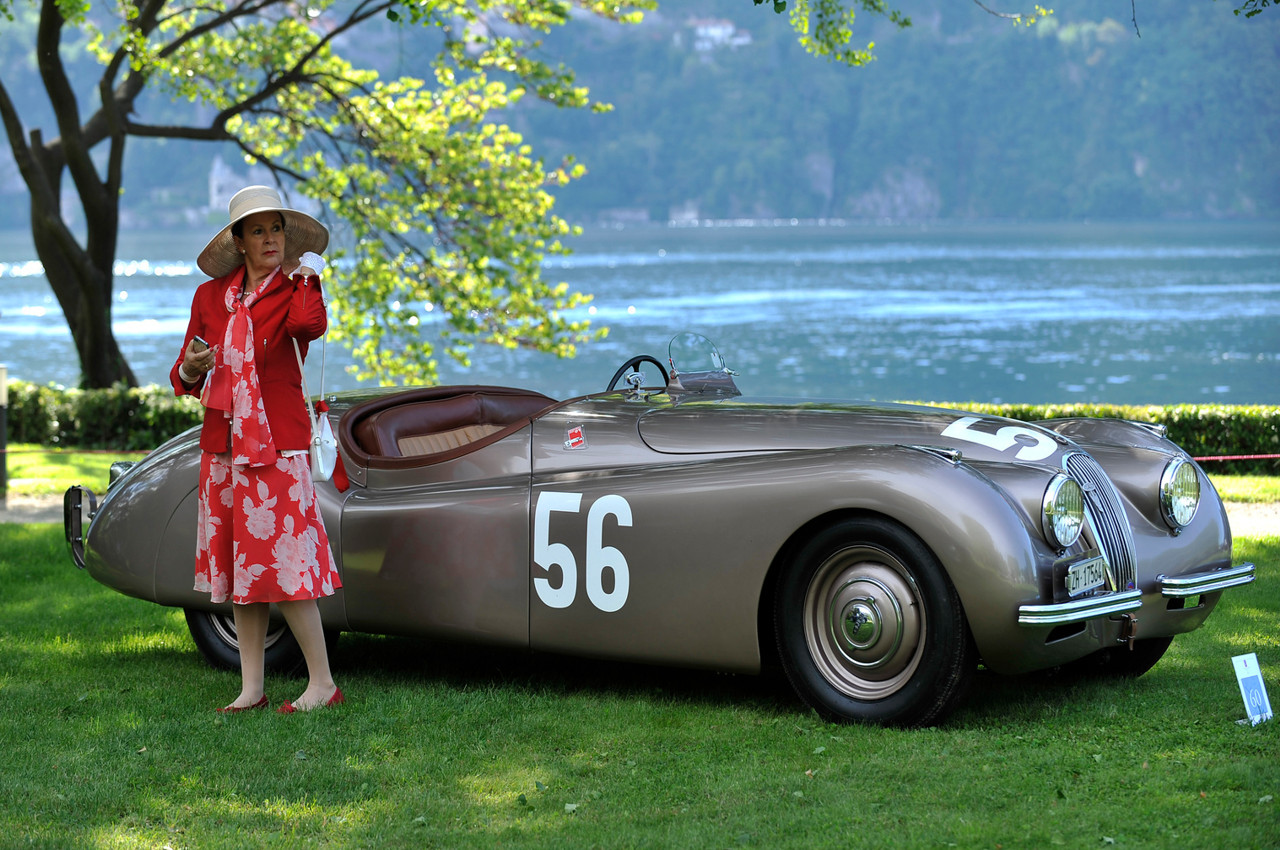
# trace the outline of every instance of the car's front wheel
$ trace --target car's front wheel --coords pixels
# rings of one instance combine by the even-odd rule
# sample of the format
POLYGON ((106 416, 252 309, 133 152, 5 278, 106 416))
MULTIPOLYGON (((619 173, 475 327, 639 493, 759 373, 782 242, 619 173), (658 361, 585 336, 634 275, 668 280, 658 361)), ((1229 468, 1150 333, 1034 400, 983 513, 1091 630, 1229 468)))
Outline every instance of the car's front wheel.
MULTIPOLYGON (((212 666, 223 669, 240 670, 239 647, 233 615, 192 609, 184 609, 189 632, 199 651, 212 666)), ((269 671, 288 674, 298 671, 304 664, 302 652, 296 640, 286 625, 273 621, 269 624, 265 645, 265 668, 269 671)))
POLYGON ((921 727, 935 722, 955 706, 976 666, 974 645, 957 594, 940 563, 924 543, 899 524, 876 516, 842 520, 820 531, 800 546, 788 563, 775 599, 775 624, 782 667, 801 698, 826 719, 841 722, 866 722, 921 727))

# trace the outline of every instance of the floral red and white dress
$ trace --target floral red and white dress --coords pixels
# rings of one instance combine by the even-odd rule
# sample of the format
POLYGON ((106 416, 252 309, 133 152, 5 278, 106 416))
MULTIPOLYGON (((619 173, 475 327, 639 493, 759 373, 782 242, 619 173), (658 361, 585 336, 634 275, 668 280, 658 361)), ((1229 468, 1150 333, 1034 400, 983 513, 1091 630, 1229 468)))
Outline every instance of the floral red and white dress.
MULTIPOLYGON (((229 421, 229 446, 227 452, 202 451, 199 497, 194 590, 210 593, 212 601, 242 604, 312 599, 332 595, 341 583, 317 503, 306 450, 277 451, 263 401, 255 355, 254 323, 249 308, 274 285, 278 289, 285 284, 278 271, 242 299, 243 275, 229 279, 223 302, 229 314, 214 368, 202 394, 207 417, 223 416, 229 421)), ((299 406, 304 403, 297 389, 299 406)))
POLYGON ((201 466, 195 590, 211 593, 212 602, 232 601, 238 604, 308 599, 331 595, 341 585, 317 504, 307 455, 291 452, 268 466, 256 467, 231 463, 229 455, 203 452, 201 466))

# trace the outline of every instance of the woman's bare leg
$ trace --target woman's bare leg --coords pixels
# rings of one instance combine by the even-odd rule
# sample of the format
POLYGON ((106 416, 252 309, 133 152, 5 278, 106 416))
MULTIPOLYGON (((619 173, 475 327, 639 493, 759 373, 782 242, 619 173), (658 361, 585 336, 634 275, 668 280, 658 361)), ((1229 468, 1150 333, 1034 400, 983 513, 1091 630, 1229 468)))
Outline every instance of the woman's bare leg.
POLYGON ((337 689, 331 674, 321 619, 316 600, 300 600, 277 603, 302 651, 306 662, 309 680, 307 690, 292 703, 296 709, 304 711, 323 705, 333 696, 337 689))
POLYGON ((229 707, 244 708, 258 703, 264 695, 264 666, 265 640, 269 616, 269 605, 263 602, 245 605, 233 604, 233 614, 239 648, 242 678, 242 690, 240 695, 229 707))

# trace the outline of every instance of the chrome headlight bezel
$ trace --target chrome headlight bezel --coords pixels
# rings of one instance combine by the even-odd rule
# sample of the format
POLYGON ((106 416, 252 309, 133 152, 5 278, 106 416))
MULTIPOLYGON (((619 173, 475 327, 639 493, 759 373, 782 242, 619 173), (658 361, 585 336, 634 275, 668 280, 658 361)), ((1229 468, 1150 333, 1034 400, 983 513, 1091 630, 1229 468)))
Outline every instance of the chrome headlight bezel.
POLYGON ((1067 473, 1058 473, 1050 481, 1043 495, 1041 517, 1043 534, 1049 544, 1059 549, 1067 549, 1079 539, 1084 527, 1085 511, 1084 493, 1079 483, 1067 473))
POLYGON ((1168 526, 1175 531, 1183 529, 1192 522, 1198 510, 1201 494, 1200 480, 1195 464, 1185 458, 1179 457, 1169 461, 1162 473, 1159 486, 1159 500, 1162 517, 1168 526))

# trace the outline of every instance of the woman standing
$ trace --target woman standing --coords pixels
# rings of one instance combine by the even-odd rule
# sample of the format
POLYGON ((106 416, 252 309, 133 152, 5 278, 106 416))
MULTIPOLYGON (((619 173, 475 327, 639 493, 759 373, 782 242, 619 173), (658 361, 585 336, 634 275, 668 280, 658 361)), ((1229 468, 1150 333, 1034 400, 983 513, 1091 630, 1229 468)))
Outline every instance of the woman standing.
POLYGON ((308 688, 293 702, 286 701, 279 709, 283 714, 341 703, 344 697, 331 676, 317 599, 334 593, 341 585, 317 503, 309 466, 311 424, 303 396, 295 340, 304 358, 308 343, 327 332, 327 317, 319 276, 326 264, 318 255, 328 246, 328 231, 309 215, 284 207, 276 190, 255 185, 239 191, 229 202, 230 223, 200 252, 198 267, 212 278, 196 290, 182 352, 170 373, 175 393, 199 395, 205 408, 200 438, 202 453, 199 490, 195 590, 209 592, 214 603, 232 601, 242 672, 242 693, 220 713, 267 707, 264 691, 264 655, 270 603, 276 603, 302 650, 308 668, 308 688))

